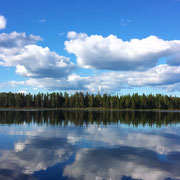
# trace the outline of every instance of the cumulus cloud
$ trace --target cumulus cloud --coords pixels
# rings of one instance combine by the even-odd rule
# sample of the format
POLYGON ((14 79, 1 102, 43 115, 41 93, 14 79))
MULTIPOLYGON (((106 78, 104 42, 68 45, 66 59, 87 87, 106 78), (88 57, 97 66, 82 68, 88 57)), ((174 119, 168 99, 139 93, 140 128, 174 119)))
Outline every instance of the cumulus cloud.
POLYGON ((13 32, 9 34, 5 33, 1 33, 0 36, 0 52, 2 53, 3 49, 6 53, 8 53, 7 51, 12 48, 21 48, 25 46, 26 45, 28 45, 36 43, 38 41, 42 41, 42 38, 40 36, 36 36, 31 34, 32 35, 27 36, 26 33, 22 32, 24 33, 18 33, 14 31, 15 32, 13 32))
POLYGON ((162 64, 143 72, 135 72, 127 73, 126 75, 128 84, 130 85, 137 86, 160 86, 177 83, 178 82, 180 82, 180 79, 178 78, 180 74, 180 67, 172 66, 170 66, 166 64, 162 64))
MULTIPOLYGON (((99 90, 99 86, 100 86, 102 91, 107 92, 116 92, 123 88, 140 87, 144 87, 144 86, 164 88, 164 86, 166 90, 170 90, 169 86, 175 84, 180 83, 180 78, 179 80, 180 72, 180 67, 172 66, 166 65, 168 64, 162 64, 164 65, 159 65, 155 67, 151 68, 146 71, 139 71, 141 72, 135 71, 115 72, 106 72, 102 73, 99 75, 95 75, 90 78, 89 79, 90 83, 87 86, 87 88, 94 92, 95 90, 96 92, 99 90)), ((176 88, 172 89, 173 90, 176 88)))
POLYGON ((9 87, 15 87, 22 86, 26 83, 23 81, 9 81, 5 82, 1 82, 0 85, 0 89, 3 89, 9 87))
POLYGON ((5 29, 6 25, 6 20, 4 16, 0 16, 0 29, 5 29))
POLYGON ((100 85, 106 92, 106 90, 113 91, 114 89, 115 93, 119 89, 131 87, 144 87, 144 86, 164 88, 166 86, 167 86, 166 90, 170 90, 170 88, 168 88, 168 85, 172 85, 175 84, 180 83, 180 78, 179 80, 180 72, 180 67, 172 66, 166 65, 168 64, 162 64, 164 65, 159 65, 155 67, 151 68, 146 71, 140 71, 142 72, 135 71, 115 72, 106 72, 101 74, 101 75, 94 78, 95 80, 93 83, 97 90, 97 85, 100 85))
MULTIPOLYGON (((72 74, 65 78, 58 79, 52 78, 31 78, 23 83, 25 83, 25 85, 39 88, 43 88, 50 91, 60 90, 71 91, 78 91, 91 92, 96 93, 101 90, 101 92, 111 92, 116 90, 119 88, 123 88, 124 86, 119 83, 125 81, 120 79, 119 80, 115 79, 114 81, 109 81, 103 78, 104 77, 94 76, 82 77, 76 74, 72 74)), ((110 76, 107 77, 110 78, 110 76)))
POLYGON ((63 56, 61 56, 56 53, 49 50, 49 48, 43 48, 39 46, 35 45, 30 45, 25 47, 21 53, 21 54, 15 56, 9 57, 5 62, 10 61, 10 63, 12 63, 16 65, 16 73, 22 75, 22 76, 33 77, 52 77, 57 78, 66 76, 72 72, 72 71, 75 67, 73 63, 68 60, 70 59, 63 56))
POLYGON ((168 57, 167 63, 170 65, 179 66, 180 64, 180 52, 177 53, 172 56, 168 57))
POLYGON ((46 88, 44 89, 52 91, 57 90, 64 90, 69 91, 67 90, 73 91, 77 91, 82 90, 80 91, 87 90, 88 90, 86 86, 89 82, 89 77, 81 77, 75 74, 72 74, 65 78, 58 79, 54 78, 38 78, 40 79, 31 78, 25 82, 26 85, 35 87, 40 88, 46 88))
POLYGON ((168 92, 179 91, 180 91, 180 83, 174 83, 176 84, 163 85, 162 87, 168 91, 168 92))
POLYGON ((101 69, 112 69, 112 71, 103 72, 97 71, 88 76, 81 76, 74 73, 76 68, 78 65, 71 62, 69 58, 62 56, 51 50, 47 47, 43 47, 36 45, 37 42, 42 40, 40 36, 30 35, 29 36, 24 33, 13 32, 9 34, 4 33, 0 34, 0 66, 15 67, 15 72, 19 75, 30 78, 28 80, 19 82, 11 81, 0 84, 0 88, 6 87, 25 86, 30 86, 38 88, 43 88, 52 91, 56 90, 77 91, 87 91, 95 93, 99 92, 104 93, 114 93, 119 91, 124 88, 141 87, 146 87, 144 86, 162 88, 168 91, 180 90, 179 86, 180 82, 179 75, 180 75, 179 56, 180 41, 165 41, 154 36, 151 36, 142 40, 134 39, 128 42, 125 42, 115 36, 111 35, 105 38, 96 35, 90 36, 84 33, 79 34, 73 31, 68 33, 68 37, 70 40, 65 42, 66 48, 69 52, 74 53, 77 57, 77 61, 80 66, 101 69), (168 56, 167 64, 156 65, 158 58, 168 56), (124 70, 122 71, 113 71, 114 70, 124 70))
POLYGON ((155 36, 150 36, 146 38, 142 39, 132 39, 129 41, 124 41, 116 36, 110 35, 107 37, 103 37, 99 35, 94 35, 88 36, 87 34, 83 33, 69 32, 67 36, 70 39, 67 41, 65 41, 65 46, 67 51, 76 55, 78 64, 86 68, 104 69, 111 70, 144 70, 151 67, 155 66, 160 58, 169 56, 173 56, 175 54, 180 51, 180 40, 166 41, 155 36))
POLYGON ((61 56, 55 52, 51 51, 48 47, 43 48, 43 47, 35 45, 36 42, 42 40, 39 36, 30 35, 28 36, 24 33, 20 33, 14 32, 10 34, 6 34, 4 33, 0 34, 0 65, 3 66, 15 67, 16 69, 16 73, 22 76, 31 77, 41 78, 46 77, 51 77, 58 78, 63 77, 68 75, 74 70, 75 66, 67 57, 61 56))
POLYGON ((169 90, 175 90, 175 88, 170 88, 173 84, 177 84, 180 83, 180 78, 179 80, 180 72, 180 67, 172 66, 170 66, 166 64, 162 65, 160 65, 150 69, 149 70, 140 72, 134 71, 128 72, 130 71, 122 72, 105 72, 100 74, 84 77, 74 74, 70 75, 66 78, 58 80, 59 79, 34 79, 32 78, 25 82, 29 85, 41 88, 46 88, 49 90, 81 90, 93 92, 97 93, 99 91, 103 93, 104 92, 116 92, 124 88, 137 87, 149 86, 150 87, 157 87, 169 90))
POLYGON ((17 81, 12 81, 0 84, 0 87, 9 86, 22 85, 30 86, 38 88, 43 88, 52 91, 56 90, 77 91, 82 91, 86 92, 87 91, 95 93, 99 92, 104 93, 109 92, 107 93, 117 92, 124 88, 141 87, 154 87, 161 88, 168 91, 180 90, 179 86, 180 82, 179 75, 180 77, 180 67, 172 66, 166 65, 168 64, 163 64, 150 69, 146 71, 140 71, 110 72, 105 72, 88 76, 83 77, 78 75, 74 73, 70 74, 65 77, 58 78, 57 76, 47 77, 46 78, 44 74, 44 78, 39 76, 35 76, 35 74, 27 74, 31 71, 27 69, 23 66, 17 66, 16 72, 22 75, 31 76, 31 78, 25 81, 15 82, 17 81))

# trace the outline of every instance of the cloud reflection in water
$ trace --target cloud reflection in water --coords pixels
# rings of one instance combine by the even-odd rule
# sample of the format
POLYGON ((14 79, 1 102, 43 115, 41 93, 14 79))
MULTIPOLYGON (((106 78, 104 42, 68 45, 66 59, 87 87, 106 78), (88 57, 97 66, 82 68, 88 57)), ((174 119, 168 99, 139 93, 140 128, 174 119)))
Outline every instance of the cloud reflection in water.
POLYGON ((65 166, 63 174, 61 174, 62 178, 79 179, 91 180, 94 179, 118 179, 127 177, 131 177, 132 179, 157 180, 164 179, 168 177, 175 178, 180 178, 180 173, 178 170, 180 166, 180 134, 179 125, 165 126, 160 128, 147 126, 143 127, 142 126, 134 127, 128 125, 122 124, 117 125, 113 124, 105 126, 101 124, 94 124, 80 127, 76 127, 72 124, 68 124, 66 127, 60 126, 43 125, 38 126, 35 124, 25 124, 21 125, 0 125, 0 134, 7 135, 11 137, 25 137, 14 140, 14 149, 0 149, 0 178, 2 179, 6 177, 13 179, 33 179, 34 174, 41 171, 46 171, 50 167, 58 168, 54 166, 60 163, 67 161, 75 154, 75 158, 74 162, 69 162, 65 166))

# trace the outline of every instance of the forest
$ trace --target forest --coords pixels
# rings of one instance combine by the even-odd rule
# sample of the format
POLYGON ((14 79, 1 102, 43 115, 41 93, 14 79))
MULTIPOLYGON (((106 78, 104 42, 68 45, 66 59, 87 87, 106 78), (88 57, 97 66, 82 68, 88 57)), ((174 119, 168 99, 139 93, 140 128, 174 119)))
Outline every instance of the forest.
POLYGON ((119 95, 97 94, 93 94, 78 92, 71 94, 59 92, 48 93, 28 94, 7 92, 9 93, 0 93, 0 107, 3 108, 93 108, 116 109, 180 109, 180 98, 176 97, 158 94, 154 95, 152 94, 146 95, 144 94, 140 95, 136 93, 131 95, 130 94, 126 95, 119 95))

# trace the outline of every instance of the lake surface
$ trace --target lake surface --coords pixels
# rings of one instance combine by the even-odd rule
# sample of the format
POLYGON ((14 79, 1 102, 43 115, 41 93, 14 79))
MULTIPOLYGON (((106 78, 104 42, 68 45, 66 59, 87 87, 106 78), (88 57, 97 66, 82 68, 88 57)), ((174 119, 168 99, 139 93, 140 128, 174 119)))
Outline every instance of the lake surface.
POLYGON ((167 180, 180 179, 180 112, 160 112, 108 111, 62 111, 0 111, 0 180, 52 180, 69 179, 74 180, 78 179, 83 180, 130 180, 134 179, 153 180, 167 180))

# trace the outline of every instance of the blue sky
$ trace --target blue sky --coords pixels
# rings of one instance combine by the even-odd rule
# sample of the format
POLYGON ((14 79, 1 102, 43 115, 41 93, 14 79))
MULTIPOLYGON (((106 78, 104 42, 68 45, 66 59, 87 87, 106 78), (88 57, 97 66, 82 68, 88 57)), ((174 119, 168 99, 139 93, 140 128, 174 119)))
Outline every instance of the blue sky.
POLYGON ((45 0, 32 0, 28 1, 20 0, 8 0, 4 1, 0 0, 0 92, 9 91, 17 92, 21 91, 34 93, 52 91, 67 91, 71 92, 80 91, 97 93, 97 92, 114 94, 115 93, 124 94, 137 92, 141 94, 156 93, 170 94, 179 96, 180 84, 180 23, 179 19, 180 15, 180 0, 153 0, 149 1, 141 0, 75 0, 45 0))

